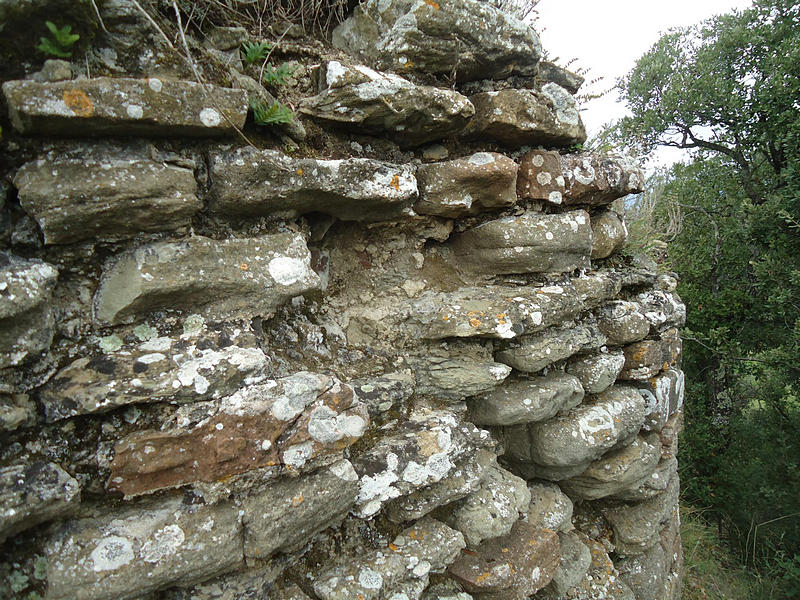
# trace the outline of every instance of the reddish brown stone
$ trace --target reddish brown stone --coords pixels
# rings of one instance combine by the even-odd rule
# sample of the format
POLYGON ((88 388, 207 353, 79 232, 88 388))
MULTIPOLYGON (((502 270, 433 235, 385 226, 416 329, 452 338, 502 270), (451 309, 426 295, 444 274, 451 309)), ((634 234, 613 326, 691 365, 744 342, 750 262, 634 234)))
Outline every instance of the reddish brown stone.
POLYGON ((671 367, 679 368, 682 354, 682 343, 678 335, 677 329, 671 329, 662 334, 662 340, 646 340, 626 346, 623 350, 625 358, 625 363, 622 371, 618 377, 622 380, 647 380, 655 377, 658 373, 671 367))
POLYGON ((522 157, 517 180, 517 195, 522 199, 544 200, 554 204, 562 204, 565 191, 565 180, 562 172, 561 159, 559 153, 554 151, 534 150, 526 154, 522 157))

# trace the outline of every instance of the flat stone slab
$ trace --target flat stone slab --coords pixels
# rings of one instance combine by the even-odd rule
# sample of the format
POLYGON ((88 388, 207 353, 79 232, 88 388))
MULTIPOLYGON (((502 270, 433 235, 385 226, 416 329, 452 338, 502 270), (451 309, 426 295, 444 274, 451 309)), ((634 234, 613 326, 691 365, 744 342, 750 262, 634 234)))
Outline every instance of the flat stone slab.
POLYGON ((535 373, 552 364, 581 352, 598 349, 606 343, 606 339, 593 321, 587 321, 582 323, 553 328, 534 334, 518 338, 505 345, 496 354, 496 360, 523 372, 535 373))
POLYGON ((508 89, 492 92, 483 92, 470 96, 469 100, 475 106, 475 115, 463 134, 467 139, 480 140, 493 140, 510 147, 543 145, 547 146, 568 147, 586 141, 586 132, 574 99, 566 90, 553 83, 547 83, 541 90, 517 89, 508 89))
POLYGON ((180 498, 167 498, 153 504, 122 509, 97 518, 86 518, 68 522, 50 539, 45 548, 47 563, 48 600, 116 600, 135 597, 172 586, 190 585, 243 566, 242 529, 238 508, 227 504, 207 506, 183 504, 180 498))
POLYGON ((402 73, 411 71, 428 74, 439 74, 451 76, 461 81, 480 79, 501 79, 513 74, 534 76, 543 51, 538 36, 530 26, 489 4, 475 0, 462 0, 458 2, 431 2, 407 0, 373 1, 358 6, 351 17, 333 32, 334 45, 365 60, 376 67, 402 73))
POLYGON ((134 496, 197 482, 212 482, 262 467, 282 466, 298 472, 312 459, 341 451, 352 444, 364 434, 370 422, 366 409, 356 398, 352 388, 331 377, 308 372, 301 372, 279 380, 271 380, 242 389, 222 400, 191 404, 177 409, 172 421, 164 424, 160 430, 141 431, 123 438, 116 444, 107 490, 121 492, 126 496, 134 496))
POLYGON ((562 173, 566 182, 565 205, 587 205, 596 206, 609 204, 618 198, 628 195, 642 192, 644 188, 644 175, 638 164, 631 158, 623 155, 587 154, 567 154, 562 156, 562 173))
POLYGON ((0 469, 0 542, 36 525, 53 519, 66 517, 75 510, 80 503, 80 484, 57 464, 39 461, 28 464, 11 465, 0 469))
POLYGON ((304 99, 300 104, 299 111, 329 124, 336 124, 361 134, 386 135, 406 146, 415 146, 454 135, 462 130, 475 113, 475 108, 466 97, 453 90, 417 85, 395 74, 379 72, 361 65, 349 66, 332 60, 327 65, 322 79, 323 87, 318 95, 304 99))
POLYGON ((483 362, 472 359, 454 357, 450 358, 430 356, 424 359, 410 359, 417 383, 416 393, 450 401, 456 401, 492 390, 502 383, 511 372, 511 368, 504 364, 496 362, 483 362))
POLYGON ((624 365, 625 361, 623 353, 619 351, 615 351, 587 356, 576 357, 568 362, 565 368, 566 372, 576 376, 587 394, 596 394, 605 390, 615 382, 624 365))
POLYGON ((465 271, 488 275, 503 274, 552 272, 567 272, 579 269, 589 269, 592 244, 592 232, 588 213, 584 211, 575 211, 567 213, 552 215, 531 212, 490 221, 452 237, 452 248, 456 264, 465 271))
POLYGON ((340 160, 293 159, 279 151, 239 148, 211 153, 210 158, 212 184, 209 210, 223 215, 242 216, 258 216, 273 215, 290 218, 311 212, 321 212, 344 220, 365 221, 378 221, 395 219, 412 214, 410 207, 418 197, 417 183, 412 167, 367 159, 355 158, 340 160))
POLYGON ((566 186, 562 171, 560 154, 554 151, 540 150, 532 150, 523 156, 520 163, 517 184, 517 193, 520 198, 546 201, 551 204, 558 205, 562 204, 566 186))
POLYGON ((518 167, 515 161, 500 153, 478 152, 468 157, 450 161, 421 165, 417 171, 417 175, 420 197, 414 208, 417 213, 452 218, 458 218, 478 214, 489 210, 513 206, 517 200, 515 191, 518 167))
POLYGON ((215 137, 233 134, 244 126, 248 109, 247 93, 243 91, 186 81, 163 80, 154 78, 146 79, 111 78, 99 78, 46 83, 27 80, 5 82, 2 87, 8 104, 12 124, 20 133, 31 135, 103 136, 108 135, 215 137))
POLYGON ((202 203, 196 196, 197 186, 192 169, 144 159, 111 159, 44 159, 25 164, 17 173, 14 180, 23 209, 36 220, 43 232, 46 244, 68 244, 92 239, 112 241, 133 237, 141 232, 167 231, 188 225, 192 215, 202 208, 202 203))
POLYGON ((100 324, 114 324, 133 320, 153 311, 171 309, 195 311, 213 320, 259 316, 270 317, 276 308, 293 297, 320 288, 320 279, 310 266, 310 253, 302 236, 286 233, 255 238, 216 240, 200 236, 191 237, 179 242, 157 242, 116 257, 106 266, 94 299, 94 317, 100 324))
POLYGON ((555 372, 545 376, 508 382, 483 396, 470 399, 468 403, 467 419, 479 425, 504 426, 547 420, 561 411, 575 407, 583 400, 584 392, 577 377, 555 372))

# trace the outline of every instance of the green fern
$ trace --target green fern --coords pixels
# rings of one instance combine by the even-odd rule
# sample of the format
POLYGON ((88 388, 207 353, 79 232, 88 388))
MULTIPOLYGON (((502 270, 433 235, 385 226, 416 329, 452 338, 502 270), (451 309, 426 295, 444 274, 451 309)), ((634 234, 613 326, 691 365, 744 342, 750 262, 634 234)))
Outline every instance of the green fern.
POLYGON ((56 56, 62 58, 68 58, 72 56, 71 47, 80 39, 80 35, 71 33, 72 29, 71 25, 65 25, 62 29, 49 20, 44 23, 54 38, 40 37, 41 42, 36 48, 48 56, 56 56))
POLYGON ((262 125, 289 124, 294 118, 294 114, 292 110, 278 102, 276 102, 269 106, 263 101, 250 102, 254 115, 255 124, 262 125))
POLYGON ((288 67, 285 63, 274 69, 269 63, 265 66, 263 82, 270 85, 287 85, 287 78, 291 76, 296 69, 288 67))
POLYGON ((249 42, 244 42, 241 49, 242 56, 246 63, 249 65, 262 61, 268 56, 272 46, 267 41, 262 41, 257 43, 249 42))

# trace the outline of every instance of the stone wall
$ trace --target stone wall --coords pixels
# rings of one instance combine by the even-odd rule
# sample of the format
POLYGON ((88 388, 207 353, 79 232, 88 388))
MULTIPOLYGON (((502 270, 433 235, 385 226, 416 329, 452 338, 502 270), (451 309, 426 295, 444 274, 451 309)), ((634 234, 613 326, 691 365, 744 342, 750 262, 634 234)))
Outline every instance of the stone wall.
POLYGON ((293 34, 278 47, 295 49, 296 122, 263 132, 248 119, 249 96, 270 97, 241 63, 237 48, 250 34, 234 27, 190 33, 190 44, 203 76, 218 83, 202 85, 133 3, 99 2, 103 22, 85 62, 55 63, 3 84, 5 107, 0 269, 0 585, 2 597, 51 600, 316 599, 678 599, 681 564, 676 453, 683 393, 678 329, 686 317, 672 277, 622 251, 628 232, 610 203, 642 188, 642 172, 629 158, 580 152, 586 134, 573 96, 581 78, 544 60, 537 35, 526 25, 478 0, 367 1, 333 32, 333 44, 293 34), (228 60, 228 77, 214 79, 210 63, 228 60))

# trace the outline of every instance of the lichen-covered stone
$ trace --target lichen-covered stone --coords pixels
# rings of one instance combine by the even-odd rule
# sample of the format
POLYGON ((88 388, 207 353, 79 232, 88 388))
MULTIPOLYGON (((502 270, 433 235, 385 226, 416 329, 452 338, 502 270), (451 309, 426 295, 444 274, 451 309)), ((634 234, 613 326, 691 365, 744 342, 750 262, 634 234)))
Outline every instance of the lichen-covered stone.
POLYGON ((555 205, 562 204, 565 191, 565 180, 562 173, 561 158, 558 152, 542 150, 532 150, 523 156, 520 163, 517 181, 517 193, 520 198, 546 201, 555 205))
POLYGON ((548 329, 540 333, 521 337, 505 345, 496 355, 497 360, 523 372, 535 373, 547 366, 581 352, 598 349, 606 343, 606 339, 599 330, 596 324, 590 321, 579 324, 548 329))
POLYGON ((628 237, 628 233, 627 228, 622 218, 613 211, 605 211, 592 217, 591 221, 592 237, 592 244, 591 259, 603 259, 608 257, 622 249, 627 241, 628 237))
POLYGON ((171 586, 192 584, 235 569, 243 565, 242 530, 238 511, 233 505, 221 504, 209 506, 183 504, 180 498, 168 498, 157 503, 121 509, 97 518, 84 518, 66 523, 46 545, 48 591, 46 600, 128 600, 171 586))
POLYGON ((639 383, 639 388, 648 400, 645 428, 652 431, 661 431, 666 424, 670 416, 682 408, 685 382, 684 373, 678 369, 668 368, 666 371, 644 382, 639 383))
POLYGON ((406 146, 416 146, 456 134, 462 130, 475 113, 475 108, 469 100, 454 90, 414 84, 395 74, 378 72, 362 65, 350 66, 332 60, 327 64, 322 79, 322 90, 318 95, 304 99, 298 108, 301 112, 321 121, 350 129, 362 134, 386 135, 406 146))
POLYGON ((265 378, 268 359, 257 343, 255 335, 237 326, 223 325, 200 329, 172 337, 161 336, 130 344, 122 344, 115 351, 103 351, 101 347, 88 355, 77 359, 61 370, 41 389, 39 396, 49 421, 85 414, 105 412, 130 404, 168 401, 173 402, 190 402, 222 397, 233 393, 242 385, 255 383, 265 378))
POLYGON ((660 544, 656 544, 643 554, 624 558, 617 561, 616 566, 620 573, 621 578, 633 592, 637 600, 651 599, 656 600, 673 600, 665 594, 669 572, 667 565, 667 558, 663 549, 660 544))
POLYGON ((584 392, 577 377, 558 372, 554 372, 545 376, 516 380, 499 387, 485 395, 469 399, 467 418, 478 425, 506 426, 546 420, 554 416, 559 412, 575 407, 583 400, 584 392))
POLYGON ((140 319, 151 311, 170 309, 196 311, 213 320, 272 315, 277 307, 291 298, 320 287, 320 279, 310 267, 310 253, 302 236, 286 233, 243 239, 229 239, 218 241, 198 235, 178 242, 156 242, 116 257, 106 266, 94 299, 95 318, 99 323, 112 324, 140 319))
POLYGON ((513 74, 535 75, 542 51, 538 36, 529 25, 487 3, 474 0, 462 0, 456 3, 418 0, 395 0, 383 1, 371 0, 358 6, 351 17, 334 31, 333 42, 336 46, 358 56, 379 68, 400 72, 414 72, 448 75, 462 81, 478 79, 500 79, 513 74))
POLYGON ((409 373, 399 372, 395 373, 389 373, 379 377, 367 378, 348 381, 362 402, 367 406, 371 417, 388 411, 399 406, 413 395, 416 383, 414 377, 409 373))
POLYGON ((643 191, 644 187, 644 177, 641 168, 629 157, 620 155, 590 154, 566 154, 561 157, 562 163, 562 171, 566 184, 564 203, 568 205, 587 205, 596 206, 609 204, 618 198, 643 191))
POLYGON ((410 214, 410 207, 418 196, 417 184, 411 167, 367 159, 353 158, 342 160, 319 160, 308 158, 294 159, 276 150, 257 150, 249 147, 223 152, 212 152, 210 158, 212 184, 210 209, 219 214, 237 216, 259 216, 272 215, 290 218, 312 212, 321 212, 344 220, 367 221, 391 220, 410 214))
POLYGON ((537 481, 527 483, 531 496, 531 501, 527 513, 527 521, 538 526, 560 532, 568 531, 573 529, 572 520, 573 504, 569 497, 561 491, 558 485, 548 482, 537 481))
POLYGON ((682 345, 676 329, 662 333, 662 338, 658 340, 646 340, 626 346, 623 350, 626 361, 619 378, 623 380, 635 380, 644 381, 655 377, 662 371, 674 365, 679 366, 682 352, 682 345))
POLYGON ((459 400, 495 389, 511 373, 511 368, 505 364, 494 362, 481 362, 473 359, 454 357, 450 358, 432 356, 422 359, 412 359, 412 366, 417 382, 416 393, 449 400, 459 400))
POLYGON ((448 574, 461 584, 463 589, 480 599, 523 600, 548 584, 557 570, 560 558, 559 541, 555 532, 519 520, 508 535, 485 540, 475 551, 463 552, 448 570, 448 574))
POLYGON ((607 339, 609 345, 621 346, 642 340, 647 336, 650 330, 650 325, 645 317, 640 311, 641 307, 636 303, 623 300, 615 300, 596 312, 598 325, 607 339))
POLYGON ((139 233, 172 230, 189 224, 190 217, 203 207, 196 195, 197 186, 192 169, 146 159, 91 158, 87 159, 43 159, 28 163, 19 170, 14 180, 23 209, 36 220, 43 232, 46 244, 62 244, 94 239, 112 241, 132 237, 139 233))
POLYGON ((621 500, 628 502, 638 502, 649 499, 662 493, 666 490, 670 482, 677 472, 678 465, 676 456, 670 456, 672 457, 662 458, 653 472, 642 480, 637 486, 628 488, 620 491, 612 495, 611 498, 621 500))
POLYGON ((349 460, 343 460, 309 475, 278 482, 242 502, 244 533, 244 553, 247 558, 267 559, 276 552, 289 552, 299 549, 318 532, 328 527, 337 525, 346 515, 355 502, 358 491, 358 476, 349 460))
POLYGON ((564 272, 589 268, 592 243, 589 215, 584 210, 551 215, 530 212, 490 221, 454 236, 452 248, 457 265, 466 271, 488 275, 521 273, 564 272))
POLYGON ((36 407, 28 394, 6 394, 0 393, 0 432, 14 431, 20 428, 28 427, 34 425, 37 419, 37 414, 36 407))
POLYGON ((568 362, 565 369, 567 373, 574 375, 578 378, 586 394, 597 394, 605 390, 613 384, 624 366, 625 360, 623 353, 619 351, 615 351, 586 356, 576 357, 568 362))
POLYGON ((0 369, 16 366, 35 357, 49 349, 54 334, 55 324, 51 303, 58 272, 55 267, 36 259, 29 260, 20 258, 8 253, 0 252, 0 369))
POLYGON ((39 461, 35 461, 28 464, 19 464, 7 466, 0 469, 0 544, 6 539, 41 523, 56 519, 62 519, 74 512, 80 502, 80 484, 57 464, 39 461))
POLYGON ((580 534, 576 532, 559 533, 561 561, 557 570, 548 588, 556 597, 561 597, 567 594, 571 588, 577 586, 586 575, 592 562, 591 552, 583 540, 580 534))
POLYGON ((244 126, 248 108, 247 96, 244 91, 178 80, 110 78, 105 77, 52 83, 41 83, 33 81, 7 81, 2 87, 8 105, 12 124, 20 133, 31 135, 97 136, 102 135, 173 136, 207 137, 233 134, 244 126))
POLYGON ((652 333, 657 333, 664 328, 673 327, 680 327, 684 325, 686 320, 686 308, 677 293, 658 290, 650 290, 639 294, 636 298, 641 307, 641 311, 650 324, 652 333))
POLYGON ((539 63, 537 77, 536 75, 537 84, 541 86, 551 82, 559 85, 574 95, 584 83, 585 78, 575 73, 548 61, 542 61, 539 63))
POLYGON ((465 217, 489 210, 513 206, 516 202, 517 163, 502 154, 486 152, 478 152, 468 157, 446 162, 427 164, 418 168, 417 175, 420 197, 413 209, 418 213, 453 218, 465 217))
POLYGON ((540 90, 523 90, 509 89, 492 92, 482 92, 469 97, 475 108, 475 115, 464 134, 468 139, 490 139, 511 147, 543 145, 565 147, 586 141, 586 132, 574 99, 566 90, 553 83, 548 83, 540 90))
POLYGON ((190 404, 176 410, 172 423, 165 423, 159 431, 144 431, 133 434, 116 443, 107 489, 132 496, 200 481, 211 482, 259 468, 282 465, 291 470, 299 470, 316 457, 341 451, 361 437, 370 423, 366 408, 359 403, 352 389, 332 377, 308 372, 301 372, 291 376, 246 387, 221 400, 190 404))
POLYGON ((462 532, 468 547, 477 548, 483 540, 509 534, 514 524, 529 507, 531 496, 525 481, 495 464, 490 466, 478 489, 459 502, 451 512, 448 507, 444 522, 455 529, 462 532))

